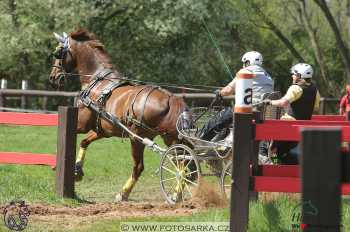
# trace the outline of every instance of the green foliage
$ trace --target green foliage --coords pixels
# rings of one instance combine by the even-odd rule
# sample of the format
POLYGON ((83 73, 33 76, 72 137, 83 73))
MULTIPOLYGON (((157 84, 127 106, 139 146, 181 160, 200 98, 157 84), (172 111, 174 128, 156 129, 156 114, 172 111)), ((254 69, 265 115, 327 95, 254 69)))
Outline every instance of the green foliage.
MULTIPOLYGON (((205 30, 203 22, 207 23, 210 29, 218 41, 226 59, 229 64, 235 50, 229 38, 229 27, 234 17, 230 16, 236 12, 229 7, 224 8, 225 1, 134 1, 130 4, 108 8, 108 12, 115 12, 119 9, 121 13, 116 17, 111 18, 103 16, 101 20, 93 20, 90 27, 102 38, 115 62, 122 72, 135 78, 151 81, 174 83, 203 84, 224 84, 229 80, 222 65, 219 60, 217 52, 211 43, 205 30)), ((105 12, 104 16, 114 14, 105 12)))
MULTIPOLYGON (((275 34, 258 11, 260 10, 280 31, 291 43, 304 59, 315 67, 316 78, 321 74, 307 33, 300 19, 300 0, 287 1, 273 0, 269 1, 257 0, 220 0, 216 1, 170 0, 123 0, 119 1, 107 0, 80 0, 76 1, 64 0, 60 1, 48 0, 8 0, 0 2, 0 76, 9 79, 9 87, 18 88, 21 79, 30 79, 31 89, 48 89, 47 81, 50 67, 47 57, 56 45, 52 32, 71 32, 79 27, 85 27, 96 34, 105 45, 117 69, 129 77, 149 81, 184 84, 201 84, 213 86, 223 86, 231 79, 216 48, 205 29, 205 24, 209 29, 233 76, 241 66, 240 59, 243 53, 249 50, 258 50, 263 54, 266 68, 276 81, 276 87, 280 90, 285 90, 290 83, 289 68, 298 61, 275 34)), ((346 82, 343 65, 330 28, 324 16, 317 5, 312 1, 305 1, 311 24, 315 31, 329 72, 329 81, 334 85, 330 91, 321 94, 325 96, 336 95, 346 82)), ((337 22, 345 41, 349 41, 350 32, 349 17, 344 9, 347 7, 345 1, 330 1, 329 6, 337 22)), ((73 83, 67 90, 79 89, 77 85, 73 83)))
POLYGON ((18 88, 22 79, 28 79, 32 89, 46 89, 50 66, 48 59, 49 55, 56 43, 53 39, 52 32, 58 30, 66 30, 71 31, 78 25, 84 25, 87 20, 93 16, 96 12, 93 7, 82 0, 73 2, 68 0, 59 1, 49 0, 23 0, 19 1, 9 0, 0 2, 0 65, 0 77, 9 79, 9 87, 18 88))

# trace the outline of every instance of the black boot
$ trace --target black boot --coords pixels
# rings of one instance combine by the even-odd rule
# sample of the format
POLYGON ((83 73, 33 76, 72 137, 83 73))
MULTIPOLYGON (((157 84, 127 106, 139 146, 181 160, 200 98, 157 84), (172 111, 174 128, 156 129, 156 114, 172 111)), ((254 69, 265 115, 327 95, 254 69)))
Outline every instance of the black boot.
POLYGON ((200 138, 204 140, 209 141, 215 137, 215 135, 223 129, 229 127, 230 123, 231 125, 233 120, 233 115, 232 110, 229 106, 221 111, 207 122, 202 128, 200 131, 200 138))
POLYGON ((230 131, 230 129, 228 128, 223 128, 222 130, 216 133, 215 137, 210 140, 213 142, 215 142, 223 140, 229 135, 230 131))

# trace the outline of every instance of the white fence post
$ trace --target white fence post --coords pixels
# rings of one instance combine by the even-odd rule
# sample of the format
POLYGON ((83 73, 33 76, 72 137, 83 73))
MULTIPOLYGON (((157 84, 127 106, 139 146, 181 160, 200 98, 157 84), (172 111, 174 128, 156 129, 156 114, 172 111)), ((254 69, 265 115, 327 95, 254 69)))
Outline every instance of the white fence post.
POLYGON ((7 89, 7 81, 4 77, 3 79, 2 77, 1 82, 0 88, 3 89, 7 89))
MULTIPOLYGON (((23 95, 21 97, 21 108, 24 109, 26 108, 27 102, 27 97, 23 95)), ((21 85, 21 89, 23 90, 27 90, 28 88, 28 81, 26 80, 22 80, 21 85)))
MULTIPOLYGON (((7 80, 4 78, 2 78, 0 84, 0 89, 7 89, 7 80)), ((5 103, 5 99, 4 95, 0 92, 0 108, 4 107, 5 103)), ((0 109, 1 112, 3 110, 1 109, 0 109)))

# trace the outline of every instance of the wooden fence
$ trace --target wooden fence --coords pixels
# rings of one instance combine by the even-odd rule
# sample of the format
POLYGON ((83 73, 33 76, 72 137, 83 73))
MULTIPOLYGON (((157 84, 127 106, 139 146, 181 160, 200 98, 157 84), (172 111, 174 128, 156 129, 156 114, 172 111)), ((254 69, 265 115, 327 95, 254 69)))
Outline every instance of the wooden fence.
POLYGON ((350 177, 349 173, 350 165, 350 154, 341 154, 340 147, 341 141, 350 142, 350 122, 346 121, 344 116, 315 116, 313 120, 297 120, 293 121, 267 120, 261 121, 259 116, 255 117, 251 114, 235 114, 234 119, 233 168, 232 173, 233 183, 231 189, 231 218, 230 223, 231 231, 238 232, 246 231, 248 226, 249 210, 249 197, 255 195, 250 192, 284 192, 297 193, 302 192, 302 201, 309 203, 306 205, 302 204, 302 219, 301 223, 304 227, 304 231, 340 231, 340 194, 350 195, 350 177), (259 142, 264 140, 295 141, 302 141, 301 165, 258 165, 258 150, 259 142), (318 212, 310 215, 307 207, 311 206, 318 212), (326 121, 330 119, 338 121, 326 121))
POLYGON ((78 100, 78 96, 79 92, 73 92, 55 91, 33 90, 6 89, 0 89, 0 111, 2 111, 35 112, 52 113, 47 110, 48 108, 48 98, 57 97, 64 97, 68 99, 69 101, 68 105, 72 106, 75 105, 77 100, 78 100), (27 109, 28 98, 30 97, 42 97, 43 99, 41 107, 41 110, 37 110, 27 109), (9 97, 16 97, 20 99, 21 99, 21 109, 15 108, 7 107, 6 100, 9 97))
POLYGON ((31 164, 48 165, 56 169, 56 192, 59 197, 68 197, 72 198, 75 196, 74 191, 74 172, 76 145, 76 138, 77 108, 73 107, 59 107, 58 114, 42 114, 24 113, 0 112, 0 124, 15 125, 46 126, 58 126, 57 141, 57 155, 43 154, 38 154, 19 152, 0 152, 0 163, 17 164, 31 164))
MULTIPOLYGON (((8 89, 0 89, 0 111, 30 112, 34 112, 53 113, 53 112, 48 111, 48 98, 55 97, 64 97, 68 99, 68 105, 72 106, 76 105, 78 98, 79 92, 50 91, 38 90, 30 90, 8 89), (43 99, 41 107, 41 110, 26 109, 28 97, 42 97, 43 99), (17 97, 21 99, 21 109, 7 107, 6 100, 7 97, 17 97)), ((216 96, 211 93, 177 93, 174 95, 178 96, 183 97, 189 106, 207 106, 211 100, 216 96)), ((320 114, 328 114, 336 109, 339 99, 333 98, 321 98, 320 107, 320 114)), ((233 97, 225 97, 225 104, 232 104, 233 97)))

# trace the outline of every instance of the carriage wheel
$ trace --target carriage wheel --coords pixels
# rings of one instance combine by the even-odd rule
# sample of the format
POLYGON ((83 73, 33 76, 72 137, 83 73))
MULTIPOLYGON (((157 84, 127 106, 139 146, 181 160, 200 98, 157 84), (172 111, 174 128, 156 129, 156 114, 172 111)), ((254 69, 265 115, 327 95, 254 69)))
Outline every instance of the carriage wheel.
POLYGON ((168 203, 173 204, 192 198, 194 188, 198 185, 201 173, 199 163, 191 149, 184 145, 178 144, 170 147, 165 153, 162 157, 160 164, 160 180, 161 190, 163 195, 166 199, 168 203))
POLYGON ((225 165, 225 166, 222 172, 221 177, 221 181, 220 179, 221 184, 221 188, 222 192, 226 197, 228 199, 229 199, 231 194, 232 176, 232 160, 225 165))

